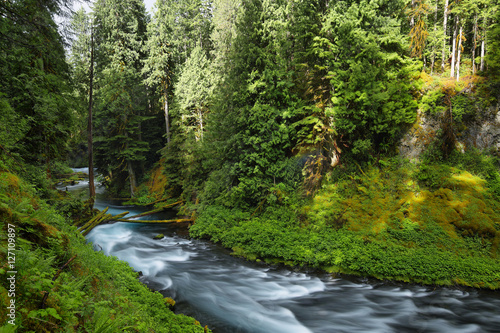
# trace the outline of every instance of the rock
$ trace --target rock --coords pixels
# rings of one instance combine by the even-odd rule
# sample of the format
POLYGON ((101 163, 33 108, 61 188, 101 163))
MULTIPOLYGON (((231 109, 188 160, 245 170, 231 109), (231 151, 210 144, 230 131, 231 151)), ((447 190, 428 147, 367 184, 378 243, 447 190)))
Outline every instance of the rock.
MULTIPOLYGON (((463 123, 454 122, 455 131, 457 142, 457 149, 463 152, 472 148, 476 148, 480 150, 489 150, 500 154, 500 105, 478 110, 475 116, 468 119, 464 119, 463 123)), ((418 160, 420 156, 438 135, 438 130, 441 128, 442 114, 433 114, 430 112, 423 112, 419 110, 416 121, 403 137, 399 145, 399 150, 400 156, 405 157, 411 160, 418 160)))
POLYGON ((164 237, 164 235, 163 234, 159 234, 154 237, 152 238, 155 239, 163 239, 164 237))

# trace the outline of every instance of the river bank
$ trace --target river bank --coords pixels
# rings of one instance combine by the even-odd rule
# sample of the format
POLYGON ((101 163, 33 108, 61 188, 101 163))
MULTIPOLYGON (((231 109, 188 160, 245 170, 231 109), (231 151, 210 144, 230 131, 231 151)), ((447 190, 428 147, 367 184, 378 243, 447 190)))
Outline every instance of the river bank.
POLYGON ((352 171, 338 170, 325 181, 313 198, 307 199, 294 198, 292 193, 281 193, 274 204, 267 202, 267 208, 254 212, 217 205, 203 207, 190 232, 192 236, 210 239, 249 259, 309 266, 330 272, 372 277, 379 279, 444 286, 463 286, 492 289, 500 289, 500 264, 498 260, 500 236, 500 203, 498 193, 497 167, 494 161, 486 163, 482 154, 461 155, 462 162, 413 164, 403 160, 385 160, 385 165, 369 166, 352 171))
POLYGON ((139 279, 153 289, 176 300, 176 311, 196 317, 218 333, 257 333, 310 332, 319 333, 337 331, 404 332, 416 331, 431 332, 451 331, 455 332, 492 331, 500 324, 498 313, 500 299, 497 292, 475 289, 426 286, 353 277, 336 276, 318 271, 297 270, 278 265, 271 265, 243 260, 232 255, 226 248, 208 241, 181 236, 175 225, 116 223, 97 227, 87 236, 97 250, 126 261, 137 271, 141 271, 144 275, 139 279), (161 240, 153 240, 154 236, 160 233, 166 235, 161 240))
MULTIPOLYGON (((0 274, 0 319, 5 325, 0 328, 3 332, 84 332, 147 332, 153 330, 157 332, 191 332, 203 333, 211 331, 192 318, 182 315, 176 315, 169 309, 170 304, 161 294, 153 292, 138 280, 138 273, 134 272, 127 263, 94 250, 75 228, 72 214, 83 216, 83 202, 61 193, 59 197, 40 198, 32 185, 17 175, 3 170, 0 174, 0 217, 5 224, 0 233, 3 245, 10 238, 15 246, 15 251, 7 251, 7 246, 2 246, 0 274), (14 287, 7 280, 13 271, 16 277, 14 287), (7 308, 15 303, 13 312, 7 308)), ((44 193, 58 193, 48 189, 44 193)))

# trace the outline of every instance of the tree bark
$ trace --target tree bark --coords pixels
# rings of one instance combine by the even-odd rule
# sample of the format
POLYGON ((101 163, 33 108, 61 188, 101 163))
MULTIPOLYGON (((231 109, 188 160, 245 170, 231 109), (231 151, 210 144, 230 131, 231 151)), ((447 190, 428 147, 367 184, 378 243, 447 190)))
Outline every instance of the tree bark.
POLYGON ((94 54, 93 35, 93 31, 91 27, 90 64, 90 71, 89 76, 90 80, 89 87, 89 97, 88 120, 88 156, 89 178, 89 186, 90 208, 92 211, 93 207, 96 194, 95 191, 94 177, 93 164, 93 121, 92 117, 93 99, 93 88, 94 66, 94 54))
POLYGON ((478 20, 478 14, 476 13, 474 18, 473 35, 474 37, 472 51, 472 74, 475 75, 476 71, 475 57, 477 45, 477 40, 478 20))
POLYGON ((203 140, 203 117, 201 108, 199 108, 198 111, 199 122, 200 128, 200 140, 203 140))
POLYGON ((458 44, 456 67, 456 79, 458 83, 460 76, 460 67, 461 57, 462 39, 462 35, 463 27, 460 25, 459 39, 458 44))
MULTIPOLYGON (((415 20, 413 14, 410 20, 410 27, 413 28, 415 24, 415 20)), ((411 4, 412 12, 415 7, 415 0, 411 0, 411 4)))
MULTIPOLYGON (((434 43, 432 51, 431 68, 431 76, 433 73, 435 63, 436 53, 436 48, 434 43)), ((439 0, 436 0, 435 14, 434 16, 435 20, 434 29, 434 36, 436 36, 437 25, 438 11, 439 0)))
POLYGON ((164 111, 166 127, 167 143, 168 145, 170 142, 170 134, 169 115, 168 98, 168 94, 169 93, 165 92, 164 97, 164 111))
POLYGON ((135 173, 133 169, 132 164, 130 160, 128 160, 127 163, 127 167, 129 176, 130 188, 131 198, 135 197, 135 190, 137 186, 135 173))
POLYGON ((457 44, 457 37, 458 19, 458 15, 455 16, 455 21, 453 33, 452 48, 452 56, 450 70, 450 77, 454 77, 455 75, 454 71, 455 69, 456 54, 457 44))
POLYGON ((483 22, 483 31, 481 45, 481 54, 480 71, 484 71, 484 66, 485 60, 484 62, 485 57, 486 39, 486 31, 487 21, 486 17, 484 17, 483 22))
POLYGON ((448 9, 449 4, 449 0, 445 0, 444 12, 443 25, 443 29, 444 37, 443 41, 442 58, 441 69, 444 73, 445 67, 445 63, 446 59, 445 55, 446 51, 446 45, 447 29, 448 9))

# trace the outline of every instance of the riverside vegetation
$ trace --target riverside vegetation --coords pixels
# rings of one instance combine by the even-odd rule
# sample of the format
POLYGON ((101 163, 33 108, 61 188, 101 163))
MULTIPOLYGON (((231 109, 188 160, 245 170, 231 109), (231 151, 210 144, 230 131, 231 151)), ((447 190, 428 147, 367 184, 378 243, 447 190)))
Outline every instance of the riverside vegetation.
MULTIPOLYGON (((500 16, 496 0, 431 1, 421 0, 270 1, 266 0, 158 0, 150 16, 140 0, 96 0, 90 11, 73 12, 71 0, 25 0, 0 2, 0 214, 5 223, 0 234, 5 245, 9 223, 16 224, 18 253, 17 316, 20 331, 205 331, 191 318, 173 315, 159 294, 148 291, 124 263, 92 251, 75 228, 93 216, 93 188, 86 203, 54 190, 57 176, 69 173, 64 164, 80 167, 94 162, 109 196, 142 205, 182 202, 181 220, 194 220, 189 234, 218 242, 247 258, 323 269, 327 271, 426 284, 459 285, 495 289, 500 288, 500 187, 498 139, 480 152, 459 138, 469 124, 488 114, 498 117, 500 74, 500 16), (419 114, 433 115, 440 127, 434 136, 425 138, 427 150, 412 162, 398 155, 398 143, 410 129, 419 134, 419 114)), ((6 304, 7 279, 1 278, 1 301, 6 304)), ((6 274, 6 251, 2 244, 2 277, 6 274)))
MULTIPOLYGON (((127 263, 95 251, 90 243, 88 245, 73 223, 90 218, 87 204, 78 199, 47 189, 52 195, 42 200, 37 193, 40 189, 34 187, 16 173, 23 175, 25 171, 17 169, 15 163, 3 160, 0 164, 0 216, 5 226, 12 225, 15 230, 15 267, 16 271, 15 296, 11 296, 7 284, 10 269, 7 264, 7 247, 2 246, 0 274, 2 281, 0 288, 0 319, 6 324, 0 328, 0 332, 120 332, 124 331, 139 332, 211 332, 193 318, 171 312, 172 299, 164 298, 159 292, 153 292, 138 280, 138 275, 127 263), (7 317, 10 298, 15 300, 15 318, 7 317), (15 326, 6 322, 13 319, 15 326)), ((2 228, 0 236, 4 243, 7 238, 7 228, 2 228)))

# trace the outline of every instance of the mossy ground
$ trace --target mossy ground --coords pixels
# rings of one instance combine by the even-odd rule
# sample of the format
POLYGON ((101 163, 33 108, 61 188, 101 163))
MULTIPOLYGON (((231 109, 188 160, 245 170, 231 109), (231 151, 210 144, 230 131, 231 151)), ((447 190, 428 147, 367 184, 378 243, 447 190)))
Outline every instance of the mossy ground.
POLYGON ((387 159, 359 166, 357 172, 338 169, 326 177, 322 187, 312 199, 300 200, 294 205, 270 207, 258 216, 225 207, 209 207, 203 211, 190 231, 193 236, 210 238, 234 249, 237 254, 252 258, 262 258, 322 268, 329 271, 418 283, 444 285, 460 285, 496 289, 500 288, 500 263, 498 259, 500 238, 500 205, 498 191, 498 168, 495 161, 474 152, 470 157, 457 157, 456 161, 413 164, 397 159, 387 159))
POLYGON ((0 330, 10 332, 115 332, 209 332, 207 328, 202 327, 195 319, 181 315, 176 315, 169 309, 174 303, 170 300, 164 300, 161 294, 151 291, 137 280, 137 275, 126 263, 93 250, 72 225, 74 221, 69 218, 74 215, 76 210, 84 208, 83 203, 75 204, 76 200, 63 197, 51 199, 58 202, 58 207, 64 212, 64 216, 37 196, 35 189, 16 175, 4 169, 0 174, 0 218, 3 223, 0 233, 0 281, 0 322, 5 323, 0 330), (14 226, 16 243, 15 260, 16 277, 15 297, 9 297, 8 273, 11 269, 8 265, 7 237, 9 225, 14 226), (15 327, 7 323, 7 307, 11 299, 15 299, 16 310, 15 317, 15 327), (74 259, 60 271, 60 268, 72 258, 74 259))

